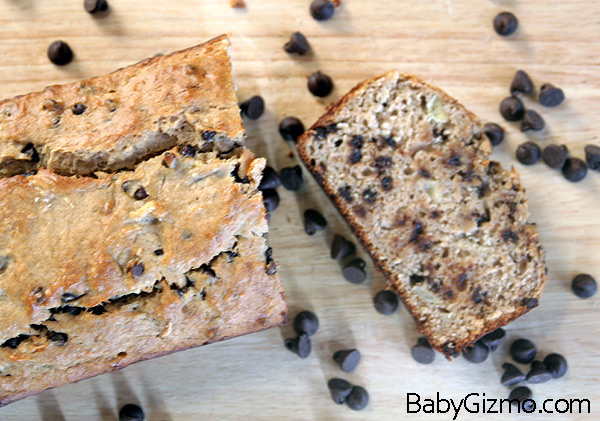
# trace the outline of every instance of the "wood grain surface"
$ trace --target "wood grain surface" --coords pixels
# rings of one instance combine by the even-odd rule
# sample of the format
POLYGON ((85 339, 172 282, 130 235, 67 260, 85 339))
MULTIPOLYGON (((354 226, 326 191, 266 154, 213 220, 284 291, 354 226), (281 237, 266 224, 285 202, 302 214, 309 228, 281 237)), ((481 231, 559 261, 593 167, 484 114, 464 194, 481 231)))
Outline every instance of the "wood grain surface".
MULTIPOLYGON (((385 284, 369 263, 369 280, 356 286, 343 281, 339 266, 327 256, 333 233, 349 234, 349 230, 305 170, 306 184, 298 194, 280 189, 281 206, 273 213, 270 236, 288 298, 291 318, 302 309, 311 309, 319 315, 322 327, 313 338, 313 353, 304 361, 284 349, 282 339, 293 334, 289 326, 141 363, 117 372, 51 390, 0 409, 0 420, 115 420, 120 406, 131 401, 142 404, 149 420, 281 420, 386 420, 407 418, 407 393, 419 393, 422 399, 439 396, 459 400, 470 393, 480 393, 480 398, 505 398, 510 390, 498 383, 510 340, 525 336, 535 342, 542 357, 552 351, 565 355, 571 367, 564 378, 531 387, 539 406, 545 398, 589 398, 592 414, 521 414, 520 419, 600 419, 600 295, 583 301, 570 292, 570 279, 581 271, 600 277, 600 172, 590 172, 585 180, 574 185, 542 163, 526 168, 513 159, 516 146, 529 138, 544 144, 566 144, 574 156, 583 157, 584 144, 599 143, 600 75, 600 2, 593 0, 530 0, 526 1, 456 0, 343 0, 332 21, 319 23, 308 15, 309 0, 246 0, 247 9, 231 9, 228 0, 110 0, 110 13, 96 17, 83 12, 83 0, 0 0, 0 97, 8 97, 60 83, 102 74, 152 55, 188 47, 225 32, 232 33, 232 56, 240 101, 255 94, 263 95, 268 109, 260 120, 246 124, 251 146, 277 168, 298 164, 293 145, 284 143, 276 129, 282 117, 295 114, 310 126, 327 106, 360 81, 394 68, 418 75, 447 91, 486 121, 500 121, 498 107, 517 68, 527 70, 537 86, 547 81, 563 88, 568 100, 556 109, 545 109, 530 101, 525 104, 541 112, 548 126, 539 134, 521 134, 516 124, 503 123, 509 135, 494 153, 494 158, 518 170, 529 195, 532 222, 537 222, 547 254, 548 282, 539 307, 508 327, 508 341, 483 364, 473 365, 461 358, 449 363, 439 355, 431 366, 418 365, 410 358, 410 348, 419 335, 405 308, 388 317, 375 313, 371 299, 385 284), (367 388, 372 399, 366 411, 356 412, 330 401, 326 381, 336 375, 367 388), (306 76, 318 69, 330 74, 336 85, 334 93, 321 101, 306 90, 306 76), (330 359, 335 349, 358 347, 364 358, 353 374, 342 373, 330 359), (521 22, 516 36, 501 39, 492 29, 492 18, 501 10, 512 10, 521 22), (69 42, 75 54, 74 62, 64 67, 53 66, 46 57, 47 46, 57 38, 69 42), (327 230, 310 237, 302 231, 301 214, 307 207, 321 210, 330 222, 327 230), (291 32, 301 30, 311 42, 313 53, 303 57, 290 56, 281 49, 291 32)), ((506 419, 509 415, 475 415, 462 410, 456 419, 506 419)), ((453 413, 434 415, 419 414, 416 419, 452 419, 453 413)))

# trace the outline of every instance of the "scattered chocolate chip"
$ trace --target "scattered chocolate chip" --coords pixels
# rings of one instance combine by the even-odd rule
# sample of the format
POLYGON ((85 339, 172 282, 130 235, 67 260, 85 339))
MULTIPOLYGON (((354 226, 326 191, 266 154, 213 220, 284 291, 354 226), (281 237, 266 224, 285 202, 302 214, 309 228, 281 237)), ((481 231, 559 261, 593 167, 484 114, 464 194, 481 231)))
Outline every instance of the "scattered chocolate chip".
POLYGON ((296 142, 299 136, 303 134, 305 130, 302 122, 298 118, 294 117, 286 117, 280 122, 279 127, 279 133, 285 140, 292 141, 296 142))
POLYGON ((85 0, 84 5, 85 11, 91 14, 98 12, 104 11, 108 9, 108 2, 105 0, 85 0))
POLYGON ((248 118, 252 120, 256 120, 261 117, 264 112, 265 106, 264 101, 262 97, 257 95, 252 97, 244 102, 240 105, 241 112, 248 118))
POLYGON ((366 202, 370 204, 373 204, 376 200, 377 192, 370 189, 367 189, 363 191, 363 197, 366 202))
POLYGON ((597 284, 595 280, 591 275, 587 274, 579 274, 572 279, 571 289, 575 295, 581 298, 590 298, 596 293, 597 289, 597 284))
POLYGON ((141 276, 144 272, 144 267, 143 263, 139 262, 134 262, 133 266, 132 267, 132 275, 137 278, 137 277, 141 276))
POLYGON ((313 209, 309 209, 304 212, 304 227, 305 231, 308 235, 312 235, 318 231, 323 230, 327 226, 327 222, 321 213, 313 209))
POLYGON ((48 47, 47 54, 51 62, 57 65, 65 65, 72 61, 73 53, 71 49, 68 44, 64 42, 59 40, 54 42, 48 47))
POLYGON ((85 104, 81 103, 75 103, 71 108, 73 114, 75 115, 79 115, 83 114, 86 110, 86 108, 85 104))
POLYGON ((567 157, 568 151, 565 145, 549 145, 544 148, 542 155, 542 159, 550 168, 559 169, 563 167, 565 163, 567 157))
POLYGON ((550 372, 553 378, 558 378, 563 377, 566 373, 568 369, 568 365, 566 359, 561 355, 556 353, 552 353, 545 357, 543 361, 546 367, 550 372))
POLYGON ((585 146, 584 150, 586 159, 588 165, 591 170, 600 170, 600 146, 590 144, 585 146))
POLYGON ((317 316, 313 312, 307 311, 302 311, 295 317, 294 322, 294 327, 295 331, 299 334, 305 334, 310 336, 316 333, 319 327, 319 321, 317 316))
POLYGON ((259 185, 259 190, 274 189, 278 188, 281 184, 281 180, 278 172, 270 166, 266 166, 263 171, 262 179, 259 185))
POLYGON ((327 75, 319 71, 317 71, 311 75, 308 79, 307 85, 309 90, 314 96, 321 97, 326 97, 332 92, 333 88, 333 82, 331 78, 327 75))
POLYGON ((531 142, 525 142, 518 146, 516 153, 516 157, 519 162, 524 165, 534 165, 540 160, 541 156, 541 151, 539 147, 536 143, 529 141, 531 142))
POLYGON ((362 283, 366 278, 366 273, 364 269, 366 264, 363 259, 358 258, 353 260, 349 263, 343 268, 342 273, 344 277, 348 282, 356 284, 362 283))
POLYGON ((347 240, 341 235, 335 235, 331 247, 331 252, 330 254, 332 259, 337 260, 347 256, 349 256, 355 253, 356 249, 355 245, 351 242, 347 240))
MULTIPOLYGON (((139 186, 134 193, 134 198, 137 200, 143 200, 148 197, 148 194, 144 188, 145 187, 139 186)), ((122 185, 125 186, 125 183, 122 185)))
POLYGON ((506 338, 506 333, 503 328, 499 328, 494 331, 482 337, 479 341, 487 346, 492 353, 503 343, 506 338))
POLYGON ((553 377, 550 371, 546 368, 545 364, 540 361, 532 361, 531 369, 528 373, 526 378, 528 382, 533 384, 544 383, 552 379, 553 377))
POLYGON ((287 189, 292 191, 296 191, 300 189, 303 184, 302 171, 300 165, 295 165, 297 166, 283 168, 280 173, 280 177, 282 185, 287 189))
POLYGON ((32 143, 28 143, 22 148, 21 153, 22 153, 30 157, 30 161, 33 162, 38 162, 40 161, 38 152, 32 143))
POLYGON ((296 337, 291 339, 285 339, 285 345, 287 349, 296 354, 301 358, 307 358, 311 351, 311 342, 309 336, 305 334, 301 334, 296 337))
POLYGON ((359 351, 355 349, 351 349, 349 350, 342 350, 335 352, 333 356, 333 360, 339 365, 342 371, 346 372, 350 372, 354 370, 357 366, 361 359, 361 355, 359 351))
POLYGON ((539 113, 534 110, 530 109, 525 112, 520 128, 520 132, 525 132, 529 130, 537 131, 541 130, 545 127, 545 123, 543 119, 539 113))
POLYGON ((511 356, 516 363, 527 364, 531 363, 534 359, 537 351, 535 345, 530 340, 524 339, 518 339, 511 344, 510 351, 511 356))
POLYGON ((262 191, 263 197, 263 201, 266 209, 269 213, 274 211, 279 205, 280 201, 279 195, 275 189, 266 189, 262 191))
POLYGON ((291 36, 290 40, 284 45, 284 50, 289 53, 296 53, 300 55, 304 55, 306 53, 310 50, 310 46, 305 36, 300 32, 294 32, 291 36))
POLYGON ((518 70, 515 75, 510 87, 510 92, 512 96, 518 92, 527 94, 532 92, 534 88, 533 82, 531 80, 528 74, 522 70, 518 70))
POLYGON ((493 25, 495 30, 499 35, 504 36, 508 36, 514 33, 518 26, 518 22, 517 18, 513 13, 505 11, 500 13, 494 18, 493 25))
POLYGON ((144 421, 145 416, 143 409, 139 406, 135 404, 128 404, 123 406, 119 412, 119 421, 144 421))
POLYGON ((328 387, 330 391, 333 401, 338 404, 342 404, 350 394, 352 391, 352 385, 344 379, 337 378, 333 378, 328 381, 328 387))
POLYGON ((433 362, 435 358, 435 353, 426 338, 422 337, 418 339, 417 344, 412 347, 411 354, 414 360, 422 364, 429 364, 433 362))
POLYGON ((572 182, 577 182, 582 180, 587 174, 587 167, 586 163, 582 160, 578 158, 567 158, 564 165, 562 169, 563 176, 568 180, 572 182))
POLYGON ((196 155, 196 149, 193 145, 187 144, 183 145, 180 145, 178 148, 179 153, 184 156, 193 157, 196 155))
POLYGON ((389 315, 393 313, 397 310, 399 303, 397 295, 391 291, 386 290, 382 290, 376 294, 373 300, 374 306, 377 311, 381 314, 385 315, 389 315))
POLYGON ((554 107, 560 105, 564 101, 565 97, 564 93, 561 89, 556 87, 551 84, 543 84, 540 89, 539 100, 540 104, 546 107, 554 107))
POLYGON ((505 371, 502 376, 500 381, 502 385, 507 386, 511 386, 516 384, 526 379, 526 375, 519 370, 516 366, 510 363, 505 363, 501 366, 505 371))
POLYGON ((52 332, 49 337, 50 341, 58 343, 57 344, 57 345, 62 346, 66 345, 66 344, 68 340, 68 336, 66 333, 58 332, 52 332))
POLYGON ((503 141, 505 132, 503 128, 499 125, 495 123, 486 123, 483 129, 486 136, 490 141, 493 146, 497 146, 503 141))
POLYGON ((324 21, 328 20, 333 16, 335 9, 335 5, 333 1, 325 0, 314 0, 310 6, 310 11, 311 15, 315 20, 320 21, 324 21))
POLYGON ((505 98, 500 105, 500 113, 506 121, 517 121, 522 119, 525 112, 524 106, 520 99, 513 96, 505 98))
POLYGON ((484 362, 487 358, 489 354, 489 350, 487 346, 483 343, 480 340, 471 345, 467 347, 463 352, 463 357, 470 362, 475 363, 480 363, 484 362))
POLYGON ((529 411, 533 408, 533 404, 531 401, 532 393, 530 389, 524 386, 520 386, 511 391, 508 398, 510 401, 517 400, 519 404, 524 410, 529 411), (530 402, 523 402, 528 401, 530 402))
POLYGON ((393 180, 391 176, 386 176, 382 178, 381 183, 383 190, 388 191, 393 187, 393 180))
POLYGON ((355 410, 363 410, 368 404, 369 400, 369 396, 367 390, 360 386, 354 386, 350 394, 345 401, 349 408, 355 410))

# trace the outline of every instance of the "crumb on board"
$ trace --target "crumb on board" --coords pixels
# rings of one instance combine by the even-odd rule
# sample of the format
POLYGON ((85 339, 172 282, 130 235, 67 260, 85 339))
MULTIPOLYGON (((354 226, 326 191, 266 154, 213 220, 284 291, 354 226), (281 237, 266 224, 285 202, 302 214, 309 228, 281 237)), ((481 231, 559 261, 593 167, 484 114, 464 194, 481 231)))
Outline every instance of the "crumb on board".
POLYGON ((230 6, 233 8, 245 8, 246 5, 244 0, 230 0, 230 6))

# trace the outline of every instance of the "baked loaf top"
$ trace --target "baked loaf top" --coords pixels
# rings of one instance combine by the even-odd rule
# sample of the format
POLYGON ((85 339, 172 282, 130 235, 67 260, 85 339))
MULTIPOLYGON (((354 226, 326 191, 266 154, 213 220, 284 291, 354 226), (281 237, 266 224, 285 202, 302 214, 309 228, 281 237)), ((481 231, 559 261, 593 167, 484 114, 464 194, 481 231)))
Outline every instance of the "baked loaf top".
POLYGON ((62 175, 89 174, 97 170, 112 171, 131 167, 141 160, 181 144, 192 144, 204 149, 228 150, 243 141, 243 128, 235 94, 228 52, 229 38, 221 36, 206 43, 167 55, 147 59, 109 74, 78 82, 47 87, 43 91, 20 96, 0 102, 0 176, 8 176, 27 172, 43 166, 62 175))
POLYGON ((527 222, 528 212, 525 192, 514 169, 509 172, 489 160, 491 145, 483 135, 480 120, 443 92, 412 76, 391 72, 380 77, 363 82, 344 97, 298 140, 298 150, 302 159, 352 228, 388 280, 390 288, 398 293, 433 347, 449 356, 454 356, 485 334, 513 320, 537 305, 545 280, 543 253, 535 227, 527 222))

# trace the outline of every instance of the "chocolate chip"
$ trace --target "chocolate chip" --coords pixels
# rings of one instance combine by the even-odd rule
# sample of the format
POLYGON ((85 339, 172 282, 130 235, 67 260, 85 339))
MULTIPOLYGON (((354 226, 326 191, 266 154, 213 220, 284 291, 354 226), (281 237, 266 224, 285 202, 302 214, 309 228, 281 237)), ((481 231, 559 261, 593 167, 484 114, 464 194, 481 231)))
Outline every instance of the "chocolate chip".
POLYGON ((79 115, 83 114, 86 110, 86 108, 85 104, 81 103, 75 103, 71 108, 73 114, 75 115, 79 115))
POLYGON ((526 379, 526 375, 519 370, 516 366, 510 363, 504 363, 501 367, 505 370, 502 376, 500 381, 502 385, 507 386, 511 386, 516 384, 526 379))
POLYGON ((567 158, 564 165, 562 169, 563 176, 568 180, 572 182, 577 182, 583 180, 587 174, 587 166, 585 162, 578 158, 567 158))
POLYGON ((307 85, 309 90, 314 96, 321 97, 326 97, 332 92, 333 88, 333 82, 331 78, 327 75, 319 71, 317 71, 311 75, 308 79, 307 85))
POLYGON ((489 354, 489 349, 482 341, 478 341, 473 344, 465 349, 462 354, 464 358, 473 363, 482 363, 487 359, 489 354))
POLYGON ((347 203, 349 203, 353 202, 352 192, 351 191, 351 187, 347 185, 342 187, 338 188, 338 195, 344 199, 347 203))
POLYGON ((96 306, 89 308, 88 311, 94 315, 101 315, 107 312, 107 311, 103 305, 96 305, 96 306))
POLYGON ((68 44, 64 42, 59 40, 54 42, 48 47, 47 54, 51 62, 57 65, 65 65, 69 63, 73 58, 73 54, 71 49, 68 44))
POLYGON ((433 362, 435 358, 435 353, 426 338, 422 337, 418 339, 417 344, 412 347, 411 354, 414 360, 422 364, 429 364, 433 362))
POLYGON ((460 155, 453 155, 448 159, 447 163, 450 165, 456 166, 460 166, 461 164, 461 162, 460 155))
POLYGON ((311 15, 315 20, 320 21, 324 21, 328 20, 333 16, 335 9, 335 5, 333 1, 325 0, 314 0, 310 6, 310 11, 311 15))
POLYGON ((500 13, 494 18, 493 25, 495 30, 499 35, 503 36, 507 36, 513 34, 516 30, 518 26, 518 21, 516 17, 513 13, 505 11, 500 13))
POLYGON ((539 361, 533 361, 531 370, 528 373, 526 378, 528 382, 533 384, 544 383, 552 379, 553 377, 550 371, 546 368, 545 364, 539 361))
POLYGON ((590 298, 596 293, 597 289, 597 284, 595 280, 591 275, 587 274, 577 274, 572 281, 571 288, 574 294, 580 298, 590 298))
POLYGON ((343 268, 342 273, 345 279, 350 283, 359 284, 366 280, 366 273, 364 269, 366 264, 363 259, 358 258, 353 260, 349 263, 343 268))
POLYGON ((522 70, 518 70, 515 75, 510 87, 510 92, 512 96, 518 92, 527 94, 532 92, 534 88, 533 82, 531 80, 528 74, 522 70))
MULTIPOLYGON (((6 269, 8 266, 10 260, 9 256, 4 255, 0 255, 0 273, 3 273, 6 269)), ((40 291, 41 293, 41 288, 40 291)))
POLYGON ((202 139, 209 142, 214 140, 214 138, 216 134, 216 132, 212 130, 206 130, 202 132, 202 139))
POLYGON ((70 293, 63 293, 61 296, 61 302, 66 304, 67 303, 74 300, 78 299, 81 296, 76 294, 70 293))
POLYGON ((591 170, 600 170, 600 146, 590 144, 585 146, 584 150, 586 159, 588 165, 591 170))
POLYGON ((303 311, 298 313, 294 320, 294 327, 295 331, 299 334, 305 334, 310 336, 316 333, 319 327, 319 320, 317 316, 313 312, 309 311, 303 311))
POLYGON ((305 36, 300 32, 294 32, 291 36, 290 40, 284 45, 284 50, 289 53, 296 53, 300 55, 304 55, 306 53, 310 50, 310 46, 305 36))
POLYGON ((261 117, 264 112, 265 106, 264 99, 260 96, 254 96, 244 102, 240 106, 241 112, 248 118, 252 120, 256 120, 261 117))
POLYGON ((180 145, 178 148, 179 153, 184 156, 190 157, 194 157, 196 154, 196 149, 193 145, 187 144, 183 145, 180 145))
POLYGON ((540 89, 539 100, 540 104, 546 107, 554 107, 560 105, 564 101, 565 97, 564 93, 561 89, 556 87, 551 84, 543 84, 540 89))
POLYGON ((399 303, 397 295, 391 291, 386 290, 382 290, 376 294, 373 300, 374 306, 377 312, 384 315, 389 315, 393 313, 397 310, 399 303))
POLYGON ((29 335, 21 334, 16 337, 10 338, 8 339, 0 345, 2 347, 7 347, 12 349, 16 349, 20 344, 20 343, 29 338, 29 335))
POLYGON ((349 158, 349 163, 351 164, 355 164, 359 162, 362 158, 362 154, 360 150, 356 149, 353 149, 349 158))
POLYGON ((359 351, 355 349, 351 349, 347 350, 339 350, 333 354, 333 360, 338 364, 342 371, 346 372, 350 372, 354 370, 357 366, 361 359, 361 355, 359 351))
POLYGON ((526 411, 531 411, 533 407, 534 403, 531 399, 532 393, 530 389, 524 386, 516 388, 510 392, 508 399, 511 401, 517 401, 519 406, 523 408, 526 411))
POLYGON ((134 198, 137 200, 143 200, 148 197, 148 194, 144 188, 144 187, 141 186, 137 188, 134 193, 134 198))
POLYGON ((388 191, 393 187, 393 181, 392 177, 388 176, 382 178, 381 183, 383 190, 388 191))
POLYGON ((323 230, 327 226, 327 222, 321 213, 313 209, 309 209, 304 212, 304 226, 305 232, 309 235, 313 235, 316 231, 323 230))
POLYGON ((309 336, 305 334, 301 334, 296 337, 291 339, 286 339, 285 344, 286 348, 292 352, 296 354, 301 358, 307 358, 311 351, 311 342, 309 336))
POLYGON ((341 235, 335 235, 331 247, 331 252, 330 254, 332 259, 337 260, 350 255, 354 254, 356 250, 355 245, 351 242, 347 240, 341 235))
POLYGON ((500 105, 500 113, 506 121, 517 121, 522 119, 525 112, 524 106, 520 99, 513 96, 505 98, 500 105))
POLYGON ((563 377, 566 373, 568 369, 568 365, 566 359, 561 355, 556 353, 552 353, 545 357, 543 361, 546 367, 550 372, 553 378, 558 378, 563 377))
POLYGON ((38 152, 32 143, 28 143, 22 148, 21 153, 22 153, 30 157, 30 162, 38 162, 40 161, 38 152))
POLYGON ((287 189, 292 191, 296 191, 300 189, 303 184, 302 171, 300 165, 295 165, 297 166, 283 168, 280 173, 280 177, 282 185, 287 189))
POLYGON ((537 298, 527 298, 523 299, 523 305, 524 305, 528 308, 534 308, 538 306, 539 304, 539 302, 537 298))
POLYGON ((486 136, 490 141, 493 146, 497 146, 503 141, 504 137, 504 129, 499 125, 495 123, 486 123, 483 129, 486 136))
POLYGON ((261 182, 258 186, 259 190, 274 189, 278 188, 281 184, 281 180, 278 172, 270 166, 266 166, 263 171, 261 182))
POLYGON ((356 411, 363 410, 368 404, 369 400, 369 396, 367 390, 360 386, 354 386, 350 394, 345 401, 349 408, 353 410, 358 410, 356 411))
POLYGON ((544 148, 542 155, 542 159, 550 168, 559 169, 563 167, 565 163, 568 151, 565 145, 549 145, 544 148))
POLYGON ((119 421, 144 421, 145 416, 143 409, 139 406, 135 404, 128 404, 123 406, 119 412, 119 421))
POLYGON ((350 141, 350 145, 355 148, 357 149, 361 149, 363 147, 364 141, 363 137, 360 135, 355 135, 350 141))
POLYGON ((540 160, 541 156, 541 151, 539 147, 536 143, 529 141, 531 142, 525 142, 518 146, 516 153, 516 157, 519 162, 524 165, 534 165, 540 160))
POLYGON ((143 263, 139 262, 134 262, 132 266, 132 275, 137 278, 137 277, 141 276, 144 272, 144 267, 143 263))
POLYGON ((68 336, 66 333, 58 332, 52 332, 49 337, 50 341, 55 342, 58 344, 56 345, 62 346, 66 345, 66 344, 68 340, 68 336))
POLYGON ((298 118, 294 117, 286 117, 280 122, 279 127, 279 133, 285 140, 292 141, 296 142, 299 136, 303 134, 305 129, 302 122, 298 118))
MULTIPOLYGON (((327 134, 334 133, 338 132, 337 131, 337 123, 332 123, 325 126, 320 126, 313 129, 314 134, 316 138, 321 140, 325 138, 327 134)), ((340 146, 343 140, 339 139, 335 142, 336 147, 340 146)))
POLYGON ((503 328, 499 328, 494 331, 482 337, 479 341, 487 346, 492 353, 503 343, 506 338, 506 333, 503 328))
POLYGON ((342 404, 350 394, 352 391, 352 385, 344 379, 337 378, 333 378, 328 381, 328 387, 330 391, 333 401, 338 404, 342 404))
POLYGON ((108 4, 106 0, 85 0, 84 3, 84 7, 86 11, 87 12, 91 14, 98 12, 104 11, 108 9, 108 4))
POLYGON ((534 359, 537 351, 535 345, 530 340, 524 339, 518 339, 511 344, 510 351, 511 356, 516 363, 527 364, 531 363, 534 359))
POLYGON ((263 201, 266 209, 269 213, 274 211, 279 205, 280 201, 279 195, 275 189, 266 189, 262 191, 263 197, 263 201))
POLYGON ((363 191, 363 197, 366 202, 370 204, 375 203, 376 200, 377 192, 370 189, 367 189, 363 191))
POLYGON ((413 242, 419 238, 422 235, 423 231, 423 227, 421 222, 419 221, 414 221, 413 224, 413 229, 411 233, 411 235, 409 239, 409 242, 413 242))
POLYGON ((534 110, 530 109, 525 112, 520 128, 520 132, 525 132, 530 130, 537 131, 541 130, 545 127, 545 123, 541 115, 534 110))

